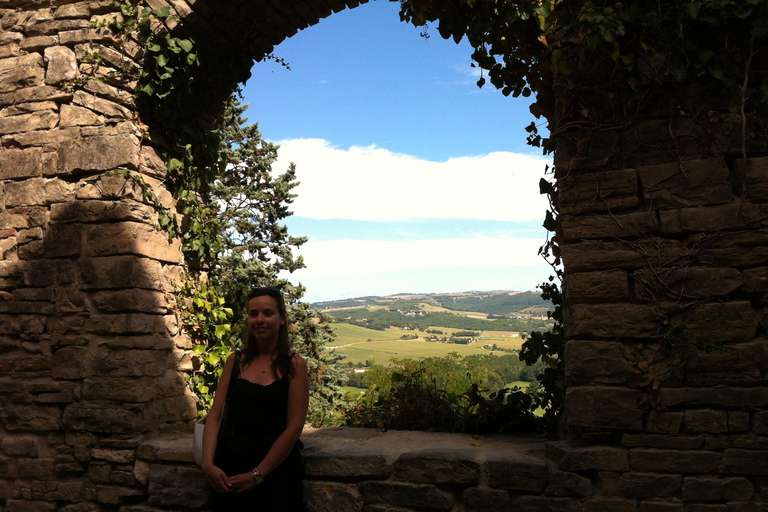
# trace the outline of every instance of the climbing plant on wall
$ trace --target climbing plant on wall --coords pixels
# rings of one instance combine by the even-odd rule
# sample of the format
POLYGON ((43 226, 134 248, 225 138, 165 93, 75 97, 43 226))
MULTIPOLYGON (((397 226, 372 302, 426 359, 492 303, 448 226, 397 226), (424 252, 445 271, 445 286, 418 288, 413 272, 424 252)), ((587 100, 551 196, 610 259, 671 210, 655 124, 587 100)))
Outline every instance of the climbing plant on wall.
MULTIPOLYGON (((639 120, 639 115, 688 116, 698 121, 706 131, 706 123, 731 123, 740 138, 742 157, 749 141, 768 139, 764 118, 768 110, 767 58, 760 51, 768 41, 768 2, 761 0, 641 0, 626 2, 591 0, 401 0, 401 19, 419 27, 435 27, 443 38, 459 41, 466 36, 473 49, 473 65, 481 69, 479 88, 489 83, 507 96, 535 96, 530 111, 548 125, 550 136, 571 141, 577 152, 573 158, 590 153, 594 132, 619 128, 639 120), (695 97, 693 106, 686 98, 695 97)), ((549 406, 553 426, 564 399, 563 353, 564 345, 560 291, 554 277, 541 286, 545 295, 557 305, 551 314, 556 328, 546 333, 533 333, 520 354, 525 361, 546 360, 551 368, 540 377, 542 388, 538 403, 549 406)), ((559 278, 558 185, 542 179, 541 192, 550 196, 551 208, 546 214, 544 226, 551 234, 540 251, 553 265, 559 278)), ((536 122, 527 126, 529 144, 551 154, 554 149, 549 139, 542 136, 536 122)), ((553 168, 549 171, 560 179, 567 171, 553 168)), ((663 313, 659 331, 664 336, 663 313)))
POLYGON ((275 177, 271 167, 277 156, 277 147, 263 140, 256 125, 248 125, 242 115, 246 108, 235 94, 229 98, 217 120, 198 119, 194 105, 206 94, 220 95, 236 82, 231 75, 205 73, 205 62, 194 39, 175 37, 162 27, 171 10, 149 8, 138 3, 123 4, 120 16, 102 25, 117 32, 122 50, 138 46, 144 50, 143 66, 128 66, 112 77, 134 82, 147 142, 162 151, 167 165, 166 185, 179 202, 174 212, 163 207, 145 186, 145 194, 158 210, 159 225, 171 238, 180 236, 187 269, 181 282, 177 283, 177 303, 184 329, 193 341, 194 369, 188 381, 196 394, 201 412, 208 409, 227 353, 240 344, 245 300, 252 286, 274 286, 284 290, 292 325, 290 335, 295 348, 307 361, 310 372, 310 421, 318 425, 328 421, 341 394, 338 386, 345 378, 337 362, 338 357, 324 350, 325 343, 333 338, 329 319, 300 301, 306 289, 292 283, 284 276, 305 266, 292 252, 307 240, 289 235, 282 221, 288 217, 296 183, 295 168, 275 177))

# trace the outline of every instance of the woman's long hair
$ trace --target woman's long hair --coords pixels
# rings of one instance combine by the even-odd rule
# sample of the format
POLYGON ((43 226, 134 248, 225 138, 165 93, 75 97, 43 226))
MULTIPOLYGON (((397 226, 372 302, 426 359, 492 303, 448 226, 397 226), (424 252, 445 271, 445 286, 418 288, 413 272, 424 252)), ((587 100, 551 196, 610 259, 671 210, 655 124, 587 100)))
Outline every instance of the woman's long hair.
MULTIPOLYGON (((246 299, 246 318, 248 305, 251 299, 262 296, 268 296, 275 299, 280 317, 284 322, 280 325, 278 333, 277 348, 278 355, 273 362, 271 367, 274 379, 278 379, 278 374, 292 378, 294 374, 294 369, 291 361, 293 354, 288 333, 288 320, 286 307, 282 292, 276 288, 265 288, 253 288, 246 299)), ((258 343, 250 332, 247 321, 246 322, 243 334, 243 339, 245 348, 242 364, 245 366, 249 365, 259 353, 258 343)))

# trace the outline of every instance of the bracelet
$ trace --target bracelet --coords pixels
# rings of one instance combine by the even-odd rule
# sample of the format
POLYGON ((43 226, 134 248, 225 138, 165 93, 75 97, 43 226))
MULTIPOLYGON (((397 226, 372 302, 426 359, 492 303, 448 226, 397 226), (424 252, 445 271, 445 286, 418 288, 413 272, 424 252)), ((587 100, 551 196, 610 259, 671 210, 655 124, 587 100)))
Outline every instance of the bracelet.
POLYGON ((263 482, 264 478, 260 473, 257 468, 258 467, 255 467, 250 471, 257 486, 263 482))

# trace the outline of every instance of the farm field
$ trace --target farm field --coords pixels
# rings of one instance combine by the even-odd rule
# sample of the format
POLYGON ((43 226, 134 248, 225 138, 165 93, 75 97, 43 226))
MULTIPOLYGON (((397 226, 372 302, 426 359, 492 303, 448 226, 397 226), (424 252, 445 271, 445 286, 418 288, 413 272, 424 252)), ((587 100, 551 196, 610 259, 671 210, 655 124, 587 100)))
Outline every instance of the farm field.
MULTIPOLYGON (((386 364, 393 358, 443 357, 454 351, 462 356, 477 354, 488 354, 489 350, 482 348, 486 344, 496 343, 499 347, 508 348, 518 348, 523 341, 518 337, 502 337, 507 333, 487 331, 481 340, 472 345, 468 345, 427 342, 420 340, 405 340, 399 339, 405 334, 429 335, 424 332, 389 328, 383 331, 369 329, 344 323, 332 324, 338 336, 333 346, 337 352, 345 356, 341 362, 363 363, 367 360, 373 359, 376 363, 386 364), (494 337, 490 338, 491 333, 494 337)), ((429 328, 441 330, 448 336, 463 329, 444 328, 437 326, 429 328)))

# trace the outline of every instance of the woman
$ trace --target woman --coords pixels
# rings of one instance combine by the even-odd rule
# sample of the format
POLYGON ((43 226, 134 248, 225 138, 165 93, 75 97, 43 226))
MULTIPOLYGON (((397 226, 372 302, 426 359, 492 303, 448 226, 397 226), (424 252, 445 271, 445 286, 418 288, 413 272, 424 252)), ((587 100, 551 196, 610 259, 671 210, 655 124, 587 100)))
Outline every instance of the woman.
POLYGON ((245 344, 239 367, 235 367, 235 353, 227 359, 204 430, 202 468, 214 490, 213 510, 232 512, 259 511, 302 511, 303 469, 299 451, 302 445, 299 438, 306 419, 309 398, 307 364, 290 348, 285 303, 281 292, 274 288, 256 288, 248 296, 245 344), (230 435, 225 438, 218 435, 223 411, 231 378, 235 379, 231 388, 232 399, 228 413, 233 425, 230 435))

